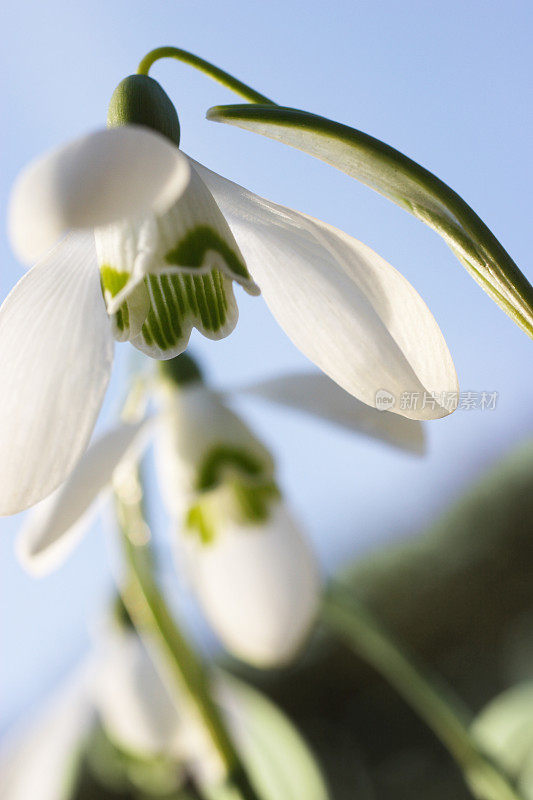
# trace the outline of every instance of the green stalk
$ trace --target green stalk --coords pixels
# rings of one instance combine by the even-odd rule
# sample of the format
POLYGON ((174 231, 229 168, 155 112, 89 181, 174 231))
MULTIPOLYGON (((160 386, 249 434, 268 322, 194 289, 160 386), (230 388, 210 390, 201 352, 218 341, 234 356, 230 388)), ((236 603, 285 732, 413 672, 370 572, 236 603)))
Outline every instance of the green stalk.
POLYGON ((137 70, 137 74, 148 75, 152 64, 161 58, 173 58, 197 69, 250 102, 269 105, 276 105, 271 100, 223 70, 203 59, 185 50, 170 46, 163 46, 150 51, 140 62, 137 70))
POLYGON ((372 617, 344 587, 334 584, 324 598, 322 610, 322 619, 331 631, 380 674, 421 718, 441 741, 462 769, 465 780, 473 794, 479 800, 524 800, 509 776, 482 751, 470 730, 471 716, 448 692, 436 687, 403 652, 372 617))
POLYGON ((115 496, 127 571, 127 576, 121 588, 122 599, 139 633, 157 648, 158 652, 164 659, 178 695, 188 694, 195 706, 225 769, 227 784, 238 790, 241 800, 260 800, 252 785, 245 768, 227 730, 226 725, 211 695, 209 675, 204 665, 183 634, 170 611, 154 577, 153 563, 142 506, 142 493, 137 473, 132 473, 131 481, 115 486, 115 496))

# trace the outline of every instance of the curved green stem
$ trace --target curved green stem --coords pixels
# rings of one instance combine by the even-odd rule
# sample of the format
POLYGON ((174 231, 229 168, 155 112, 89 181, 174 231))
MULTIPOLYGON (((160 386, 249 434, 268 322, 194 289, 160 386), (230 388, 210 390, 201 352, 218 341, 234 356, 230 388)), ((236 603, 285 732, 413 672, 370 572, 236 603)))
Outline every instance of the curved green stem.
POLYGON ((189 65, 197 69, 252 103, 275 105, 272 101, 228 73, 205 60, 185 50, 170 46, 163 46, 150 51, 140 62, 137 70, 138 74, 147 75, 153 63, 162 58, 173 58, 189 65))
POLYGON ((136 628, 143 637, 156 647, 163 659, 179 696, 188 695, 194 704, 215 749, 224 767, 228 784, 237 789, 242 800, 260 800, 248 777, 246 770, 234 746, 218 707, 212 699, 209 676, 206 668, 181 631, 169 609, 154 577, 152 556, 148 542, 147 528, 142 509, 142 492, 137 473, 133 471, 130 477, 115 487, 116 505, 127 569, 127 577, 121 588, 123 602, 136 628))
POLYGON ((470 731, 470 715, 456 700, 426 677, 402 651, 372 617, 343 586, 333 585, 325 596, 322 611, 322 618, 326 625, 355 652, 376 670, 418 714, 441 741, 462 769, 466 781, 475 797, 481 800, 523 800, 510 778, 481 749, 470 731))

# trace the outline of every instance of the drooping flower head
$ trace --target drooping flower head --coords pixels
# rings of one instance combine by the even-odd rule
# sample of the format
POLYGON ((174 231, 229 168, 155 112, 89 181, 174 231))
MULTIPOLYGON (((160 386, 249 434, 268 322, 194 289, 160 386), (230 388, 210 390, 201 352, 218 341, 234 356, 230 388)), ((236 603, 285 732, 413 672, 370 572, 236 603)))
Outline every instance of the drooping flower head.
MULTIPOLYGON (((238 315, 232 284, 234 280, 254 295, 260 291, 250 277, 246 264, 228 224, 209 191, 191 164, 189 183, 175 203, 163 214, 149 213, 140 218, 110 225, 95 232, 96 247, 106 305, 112 319, 114 337, 120 341, 128 340, 147 355, 160 359, 172 358, 186 349, 193 326, 210 339, 224 338, 235 328, 238 315)), ((157 82, 147 76, 135 75, 125 79, 114 92, 109 108, 108 125, 112 127, 128 124, 147 125, 157 130, 179 147, 179 123, 175 108, 157 82)))
MULTIPOLYGON (((196 709, 185 691, 170 691, 146 647, 133 629, 107 619, 100 622, 90 653, 22 729, 6 737, 0 755, 0 792, 3 800, 74 800, 82 796, 98 797, 179 796, 191 776, 204 793, 219 794, 225 782, 224 767, 196 709)), ((212 682, 214 701, 235 740, 237 749, 265 800, 276 800, 286 792, 295 797, 303 789, 308 800, 327 800, 327 790, 319 768, 301 736, 279 708, 253 687, 220 669, 213 669, 212 682)))
POLYGON ((127 77, 112 95, 108 127, 51 152, 27 167, 15 183, 10 210, 10 231, 14 248, 23 260, 41 259, 16 285, 0 309, 0 379, 5 389, 0 398, 0 514, 16 513, 46 497, 68 476, 87 447, 108 383, 113 357, 113 340, 128 341, 151 357, 167 360, 185 350, 193 326, 210 339, 220 339, 233 331, 238 315, 233 283, 239 284, 252 295, 260 292, 280 324, 299 349, 348 392, 373 407, 384 390, 392 412, 414 419, 434 419, 450 412, 437 402, 404 405, 399 398, 457 391, 455 370, 441 332, 421 298, 400 274, 365 245, 327 224, 258 197, 198 164, 179 150, 179 121, 172 103, 157 82, 143 74, 127 77))
MULTIPOLYGON (((92 444, 66 482, 28 514, 18 537, 18 553, 24 566, 34 574, 44 574, 59 564, 91 524, 94 513, 114 486, 117 496, 138 496, 137 466, 146 447, 155 439, 157 483, 170 520, 169 535, 179 575, 184 575, 216 634, 230 652, 242 659, 262 667, 285 663, 294 657, 306 641, 314 621, 320 590, 320 572, 312 545, 285 502, 271 453, 244 421, 228 404, 232 393, 216 391, 205 382, 198 364, 186 353, 162 363, 145 387, 153 390, 140 401, 141 408, 151 396, 157 407, 134 421, 123 421, 92 444)), ((422 424, 394 415, 384 414, 355 400, 319 372, 281 377, 239 389, 245 393, 295 407, 408 452, 423 452, 422 424)), ((139 399, 136 389, 131 397, 139 399)))

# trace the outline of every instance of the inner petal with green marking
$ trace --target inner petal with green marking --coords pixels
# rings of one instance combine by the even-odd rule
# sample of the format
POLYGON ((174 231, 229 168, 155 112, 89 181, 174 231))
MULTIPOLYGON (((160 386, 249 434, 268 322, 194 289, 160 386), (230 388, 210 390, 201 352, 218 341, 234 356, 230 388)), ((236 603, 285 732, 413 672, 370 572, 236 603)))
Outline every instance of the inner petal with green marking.
POLYGON ((203 544, 209 544, 214 541, 220 530, 231 523, 246 527, 264 524, 269 520, 273 504, 280 500, 280 493, 273 477, 273 464, 270 458, 262 458, 259 449, 255 452, 245 447, 223 444, 214 446, 207 452, 198 466, 196 481, 196 497, 186 513, 185 527, 192 534, 196 535, 203 544))
POLYGON ((186 348, 192 328, 195 327, 208 338, 217 340, 226 337, 234 328, 238 318, 238 311, 233 292, 232 281, 217 269, 210 272, 194 275, 186 273, 161 273, 149 276, 144 280, 150 303, 149 311, 139 334, 131 340, 133 345, 151 357, 165 359, 175 356, 186 348))
MULTIPOLYGON (((126 341, 133 338, 139 334, 150 309, 150 299, 143 281, 132 289, 116 312, 110 315, 114 337, 119 341, 126 341)), ((119 271, 105 264, 100 269, 102 289, 106 302, 117 295, 127 284, 130 279, 130 274, 125 271, 119 271)))
POLYGON ((220 339, 231 333, 238 319, 238 311, 233 291, 233 281, 238 282, 249 294, 258 294, 259 290, 251 278, 239 248, 227 223, 208 189, 191 165, 191 181, 185 192, 169 211, 159 217, 149 217, 134 223, 127 221, 96 230, 96 244, 102 279, 102 289, 112 321, 114 334, 119 341, 129 340, 144 353, 158 359, 167 359, 176 356, 186 348, 193 326, 210 339, 220 339))
POLYGON ((197 537, 202 544, 208 545, 214 542, 223 529, 229 525, 237 525, 243 529, 264 525, 269 521, 273 507, 280 501, 281 493, 274 480, 251 483, 243 480, 235 479, 214 489, 200 493, 196 501, 189 507, 184 521, 186 531, 197 537))

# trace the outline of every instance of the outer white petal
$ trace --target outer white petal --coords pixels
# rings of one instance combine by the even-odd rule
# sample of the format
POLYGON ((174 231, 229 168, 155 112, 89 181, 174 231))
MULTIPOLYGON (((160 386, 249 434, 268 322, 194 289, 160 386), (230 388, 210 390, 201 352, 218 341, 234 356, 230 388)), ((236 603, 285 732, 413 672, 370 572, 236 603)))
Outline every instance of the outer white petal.
POLYGON ((316 560, 309 545, 282 503, 273 510, 269 523, 252 527, 236 526, 221 529, 215 541, 207 546, 196 541, 184 541, 186 547, 187 567, 190 572, 191 584, 209 622, 228 650, 239 658, 260 667, 271 667, 289 662, 301 647, 313 623, 319 599, 320 582, 316 560))
POLYGON ((151 211, 163 214, 187 187, 190 171, 187 160, 171 142, 156 132, 142 126, 125 126, 117 128, 98 130, 51 151, 30 163, 19 175, 13 188, 9 210, 9 234, 14 251, 23 262, 30 264, 45 253, 67 230, 103 226, 126 217, 136 216, 151 211))
POLYGON ((145 441, 141 432, 147 425, 146 420, 133 424, 122 423, 94 442, 87 451, 67 480, 52 494, 31 510, 18 535, 17 548, 19 558, 28 571, 40 576, 60 565, 86 531, 98 506, 97 501, 101 494, 110 484, 114 470, 124 458, 128 457, 132 449, 140 447, 145 441))
MULTIPOLYGON (((533 778, 531 771, 533 767, 533 681, 518 683, 497 696, 484 707, 472 725, 472 732, 484 750, 505 766, 509 773, 520 778, 522 773, 530 772, 529 779, 533 778)), ((526 792, 525 796, 530 798, 531 794, 526 792)), ((529 788, 533 788, 533 784, 529 782, 529 788)))
POLYGON ((15 741, 6 744, 0 756, 0 795, 3 800, 65 800, 70 797, 75 776, 76 763, 83 740, 87 734, 92 716, 87 687, 87 677, 85 670, 75 676, 67 687, 62 689, 28 730, 22 731, 15 741))
POLYGON ((425 453, 425 440, 423 427, 420 422, 378 410, 360 402, 341 388, 323 373, 294 373, 270 379, 253 384, 236 388, 233 392, 255 396, 308 413, 336 424, 353 431, 385 442, 393 446, 418 454, 425 453))
POLYGON ((162 393, 163 408, 160 418, 156 440, 156 463, 162 496, 170 514, 177 518, 182 518, 188 504, 195 493, 199 467, 212 449, 222 445, 245 450, 265 465, 265 471, 273 468, 271 455, 261 442, 257 439, 242 419, 226 406, 217 394, 201 383, 192 383, 179 390, 162 393))
POLYGON ((210 190, 229 223, 248 266, 274 316, 297 347, 343 388, 369 405, 376 406, 376 393, 383 389, 395 397, 395 406, 390 410, 412 419, 430 419, 445 416, 450 411, 439 405, 423 404, 424 392, 456 392, 458 388, 454 366, 439 327, 424 302, 405 278, 367 246, 329 225, 263 199, 195 163, 195 167, 210 190), (402 393, 420 396, 416 408, 401 408, 402 393))
POLYGON ((0 308, 0 514, 14 514, 40 501, 64 481, 87 447, 107 386, 112 364, 113 342, 100 286, 92 234, 71 234, 19 281, 0 308))
POLYGON ((172 697, 166 688, 140 639, 132 632, 112 629, 99 645, 94 676, 94 697, 95 705, 107 733, 117 744, 135 753, 149 755, 167 754, 176 756, 180 755, 179 742, 182 720, 172 697))

